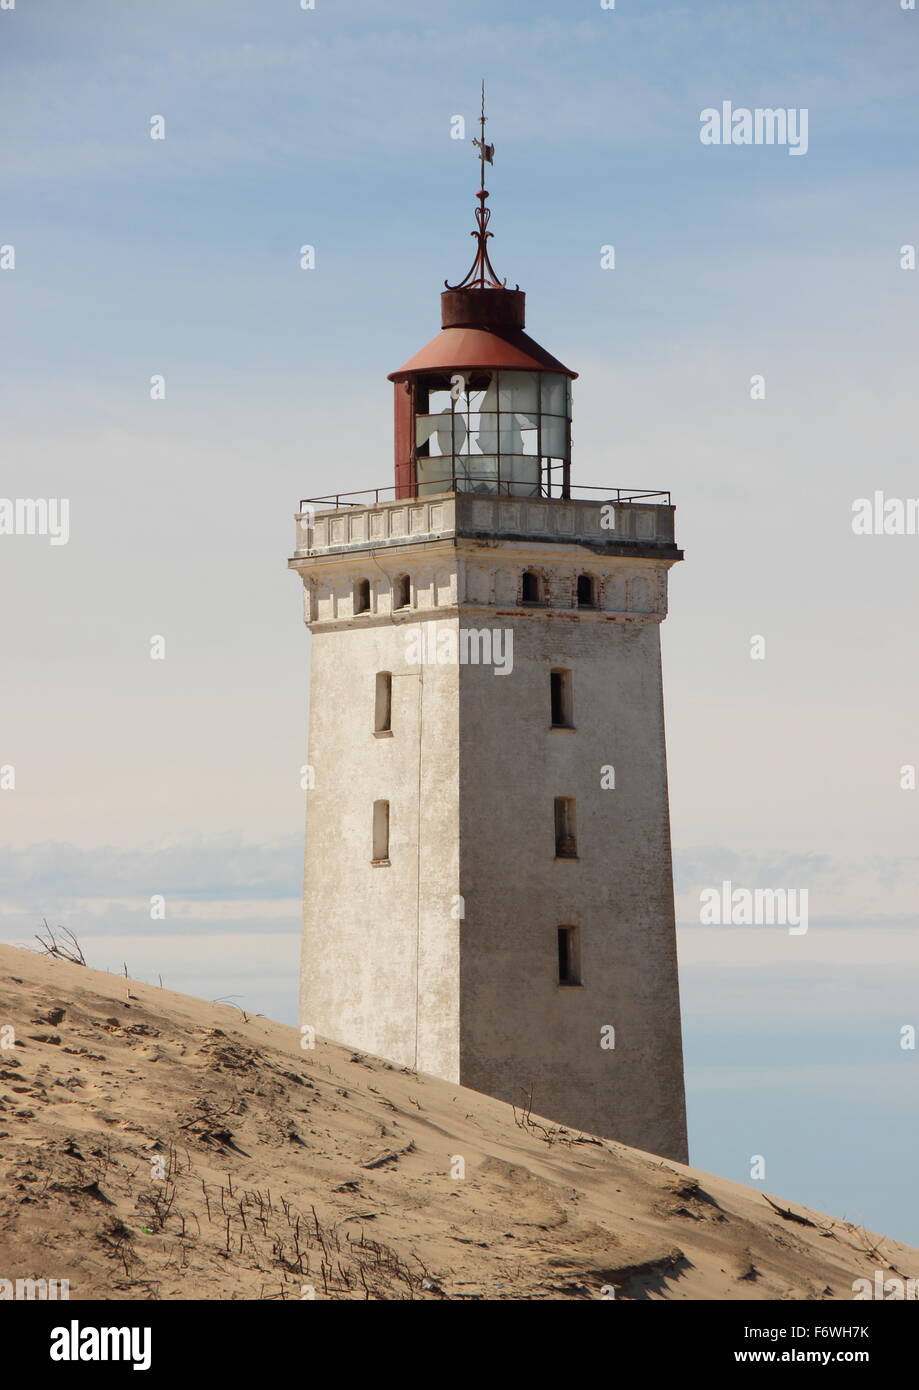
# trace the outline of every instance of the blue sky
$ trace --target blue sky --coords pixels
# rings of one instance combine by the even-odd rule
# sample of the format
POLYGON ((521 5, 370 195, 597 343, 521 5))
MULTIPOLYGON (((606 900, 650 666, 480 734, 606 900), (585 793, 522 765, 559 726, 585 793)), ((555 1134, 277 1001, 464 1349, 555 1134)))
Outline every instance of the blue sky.
POLYGON ((674 570, 663 642, 693 1162, 746 1181, 751 1153, 767 1155, 767 1187, 919 1242, 907 1157, 917 1143, 916 1056, 889 1044, 915 1009, 919 794, 900 790, 899 768, 919 762, 914 583, 919 536, 852 536, 851 502, 874 491, 915 496, 917 273, 900 270, 900 246, 919 243, 915 145, 919 16, 891 0, 574 4, 323 3, 303 12, 295 2, 18 3, 0 14, 1 244, 16 245, 16 270, 0 273, 6 348, 1 378, 3 496, 69 496, 72 539, 57 549, 36 537, 2 537, 4 719, 0 763, 16 764, 16 791, 0 793, 3 940, 26 941, 42 914, 76 929, 94 962, 210 997, 233 994, 274 1017, 294 1018, 308 648, 296 579, 285 571, 297 499, 317 492, 388 484, 391 468, 390 372, 437 331, 439 288, 467 269, 477 166, 468 142, 450 140, 450 117, 476 118, 480 77, 489 85, 494 264, 527 292, 529 331, 576 370, 573 467, 581 483, 671 488, 687 562, 674 570), (809 887, 812 930, 806 938, 696 925, 699 887, 722 881, 809 887), (809 151, 701 145, 699 112, 722 103, 809 109, 809 151), (150 894, 167 895, 168 920, 150 923, 150 894), (149 661, 150 635, 166 635, 167 660, 149 661), (750 635, 766 635, 767 660, 749 660, 750 635), (316 246, 316 270, 298 269, 301 244, 316 246), (166 375, 167 399, 150 402, 152 374, 166 375), (766 376, 766 400, 749 400, 752 374, 766 376), (616 271, 600 270, 602 245, 616 245, 616 271), (148 139, 155 114, 166 119, 166 140, 148 139))

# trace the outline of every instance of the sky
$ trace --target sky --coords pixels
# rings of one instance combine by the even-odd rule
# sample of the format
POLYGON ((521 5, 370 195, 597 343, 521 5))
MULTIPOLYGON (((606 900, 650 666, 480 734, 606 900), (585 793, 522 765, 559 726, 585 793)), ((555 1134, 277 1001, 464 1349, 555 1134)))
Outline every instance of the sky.
POLYGON ((295 1022, 308 665, 299 580, 286 569, 299 497, 391 482, 391 372, 437 332, 440 288, 467 270, 477 166, 471 144, 482 77, 488 86, 493 263, 527 291, 528 331, 575 370, 573 477, 584 484, 670 489, 686 560, 672 571, 663 656, 692 1162, 743 1182, 762 1153, 766 1188, 919 1243, 910 1159, 919 1139, 916 1052, 900 1048, 900 1028, 919 1024, 919 792, 902 786, 902 768, 918 765, 915 535, 853 533, 855 499, 916 497, 918 271, 903 269, 903 247, 919 245, 916 151, 919 14, 895 0, 784 0, 585 3, 317 2, 306 11, 295 0, 19 1, 0 13, 0 248, 13 246, 15 266, 0 270, 4 354, 0 385, 0 495, 70 499, 70 539, 1 534, 0 767, 15 767, 15 786, 0 790, 0 939, 28 944, 43 917, 76 931, 92 963, 295 1022), (808 889, 810 930, 699 924, 700 891, 723 883, 808 889), (701 112, 723 105, 808 110, 808 147, 702 144, 701 112), (150 920, 153 894, 167 898, 166 919, 150 920), (315 269, 301 270, 301 246, 315 246, 315 269))

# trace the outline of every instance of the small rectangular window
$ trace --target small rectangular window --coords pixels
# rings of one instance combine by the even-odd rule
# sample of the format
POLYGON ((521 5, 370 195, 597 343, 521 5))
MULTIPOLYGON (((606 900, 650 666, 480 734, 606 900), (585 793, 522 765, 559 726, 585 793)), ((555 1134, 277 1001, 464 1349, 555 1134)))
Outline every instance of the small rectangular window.
POLYGON ((591 608, 596 606, 596 586, 594 578, 590 575, 582 574, 577 577, 577 606, 584 608, 591 608))
POLYGON ((383 732, 391 732, 391 716, 392 674, 388 672, 380 672, 376 674, 375 691, 375 712, 374 731, 378 733, 383 732))
POLYGON ((393 605, 394 609, 409 607, 411 600, 410 580, 408 575, 403 575, 396 578, 393 591, 393 605))
POLYGON ((557 928, 558 971, 558 984, 565 986, 581 985, 579 932, 576 926, 562 926, 557 928))
POLYGON ((550 702, 551 726, 558 728, 573 728, 571 670, 557 669, 550 672, 550 702))
POLYGON ((554 800, 556 858, 578 858, 576 836, 575 813, 575 798, 558 797, 554 800))
POLYGON ((367 612, 370 608, 370 583, 368 579, 363 579, 356 582, 354 593, 354 611, 357 613, 367 612))
POLYGON ((525 604, 539 604, 541 599, 540 584, 540 579, 537 573, 533 571, 525 571, 522 576, 521 587, 521 602, 525 604))
POLYGON ((373 846, 372 863, 386 863, 389 859, 389 841, 390 809, 389 802, 385 800, 378 800, 373 803, 373 846))

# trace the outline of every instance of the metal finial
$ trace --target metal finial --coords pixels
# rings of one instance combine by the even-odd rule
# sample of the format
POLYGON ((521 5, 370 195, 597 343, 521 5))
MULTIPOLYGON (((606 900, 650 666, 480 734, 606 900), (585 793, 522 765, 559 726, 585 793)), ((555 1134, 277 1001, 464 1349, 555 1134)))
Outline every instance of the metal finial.
POLYGON ((494 146, 486 144, 485 137, 485 125, 487 119, 485 115, 485 83, 483 78, 481 92, 480 138, 472 141, 473 145, 479 149, 480 155, 480 189, 484 191, 485 183, 485 162, 493 163, 494 153, 494 146))
POLYGON ((485 83, 483 78, 482 84, 480 126, 480 137, 471 141, 479 151, 480 173, 480 186, 476 196, 479 204, 475 212, 477 228, 471 234, 477 241, 476 257, 466 276, 456 285, 445 284, 448 289, 475 288, 506 288, 506 280, 499 280, 488 256, 487 241, 493 234, 487 230, 491 212, 486 203, 488 192, 485 187, 485 165, 494 162, 494 145, 486 143, 485 134, 486 117, 485 112, 485 83))

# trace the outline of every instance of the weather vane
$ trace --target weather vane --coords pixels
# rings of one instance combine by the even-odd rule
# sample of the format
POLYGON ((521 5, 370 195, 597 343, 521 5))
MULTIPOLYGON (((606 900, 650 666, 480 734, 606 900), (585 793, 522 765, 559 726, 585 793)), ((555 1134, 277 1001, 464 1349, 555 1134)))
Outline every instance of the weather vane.
POLYGON ((473 138, 472 144, 480 150, 480 188, 484 189, 485 175, 485 163, 493 164, 494 158, 494 145, 485 143, 485 127, 487 119, 485 115, 485 83, 483 78, 482 84, 480 125, 481 139, 473 138))
POLYGON ((466 276, 456 285, 445 284, 448 289, 475 288, 479 289, 494 288, 506 288, 506 280, 499 280, 490 261, 486 240, 493 235, 487 229, 491 214, 485 203, 489 195, 485 187, 485 165, 494 163, 494 145, 486 142, 485 135, 486 118, 485 111, 485 83, 483 78, 482 85, 480 125, 480 138, 473 138, 472 144, 479 149, 480 175, 480 186, 476 196, 479 203, 475 213, 477 228, 471 234, 477 241, 476 257, 466 276))

